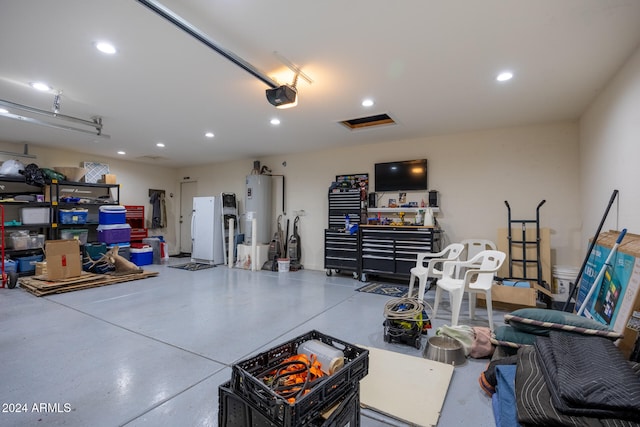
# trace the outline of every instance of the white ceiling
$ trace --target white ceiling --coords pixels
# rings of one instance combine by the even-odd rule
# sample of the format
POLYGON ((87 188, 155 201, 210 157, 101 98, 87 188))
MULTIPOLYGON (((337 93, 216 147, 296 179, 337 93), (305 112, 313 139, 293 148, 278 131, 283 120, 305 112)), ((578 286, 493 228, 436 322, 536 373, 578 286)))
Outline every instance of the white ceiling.
POLYGON ((65 131, 0 117, 0 141, 59 147, 114 158, 117 150, 125 150, 127 159, 174 167, 370 143, 578 118, 596 95, 640 43, 640 0, 321 0, 157 0, 221 46, 281 83, 292 83, 294 73, 282 63, 280 56, 295 64, 314 81, 298 80, 299 104, 295 109, 277 110, 265 98, 267 85, 134 0, 0 0, 0 99, 51 111, 54 94, 34 91, 27 83, 42 80, 62 91, 61 113, 89 120, 94 116, 101 116, 108 139, 77 132, 65 131), (396 120, 397 125, 351 131, 336 122, 385 112, 396 120), (101 55, 92 44, 99 40, 109 40, 119 48, 115 56, 101 55), (512 70, 516 78, 506 83, 496 83, 495 76, 503 69, 512 70), (376 104, 368 109, 359 105, 364 97, 372 97, 376 104), (281 119, 279 127, 268 123, 273 116, 281 119), (204 138, 206 130, 216 133, 213 139, 204 138), (158 141, 167 144, 163 150, 154 146, 158 141))

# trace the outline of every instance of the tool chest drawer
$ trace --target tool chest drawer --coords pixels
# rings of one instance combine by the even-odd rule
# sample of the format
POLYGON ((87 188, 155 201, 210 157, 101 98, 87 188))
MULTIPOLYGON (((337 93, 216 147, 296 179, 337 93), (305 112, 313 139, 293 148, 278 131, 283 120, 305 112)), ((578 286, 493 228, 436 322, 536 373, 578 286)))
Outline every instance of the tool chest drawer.
POLYGON ((337 230, 325 229, 325 260, 324 258, 325 269, 347 270, 355 272, 359 271, 360 257, 358 234, 351 235, 337 230))
POLYGON ((400 226, 396 227, 378 226, 362 226, 361 231, 361 263, 362 273, 383 274, 409 278, 411 269, 415 265, 418 252, 434 252, 434 232, 432 227, 414 227, 400 226))

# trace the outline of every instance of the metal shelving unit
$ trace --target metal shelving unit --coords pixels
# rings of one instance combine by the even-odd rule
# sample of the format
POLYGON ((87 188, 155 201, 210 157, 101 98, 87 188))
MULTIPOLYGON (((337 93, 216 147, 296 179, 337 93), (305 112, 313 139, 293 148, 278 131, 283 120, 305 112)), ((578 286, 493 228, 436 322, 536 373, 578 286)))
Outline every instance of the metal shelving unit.
POLYGON ((67 228, 86 228, 89 230, 88 241, 93 241, 97 240, 97 234, 96 229, 99 222, 99 207, 107 205, 119 205, 120 199, 120 184, 105 184, 74 182, 53 180, 45 193, 45 198, 50 201, 53 207, 53 211, 52 226, 54 238, 59 238, 61 230, 67 228), (87 209, 88 213, 86 223, 82 224, 62 224, 59 222, 61 209, 72 209, 79 208, 87 209), (68 198, 80 198, 78 202, 64 201, 68 198))
MULTIPOLYGON (((3 215, 4 241, 0 242, 4 250, 4 254, 11 259, 16 260, 20 258, 36 255, 44 255, 44 248, 39 246, 17 248, 12 245, 11 233, 20 230, 27 230, 31 234, 39 234, 44 235, 45 239, 51 239, 53 233, 51 223, 53 216, 53 208, 51 202, 37 201, 37 198, 44 199, 43 187, 28 184, 23 176, 6 176, 0 178, 0 203, 3 208, 3 215), (41 223, 35 223, 23 224, 21 218, 21 212, 22 208, 43 208, 48 210, 47 220, 41 223), (15 200, 16 196, 33 196, 36 201, 27 201, 15 200)), ((34 275, 34 271, 18 272, 18 276, 34 275)), ((25 242, 31 242, 31 238, 26 238, 25 242)))

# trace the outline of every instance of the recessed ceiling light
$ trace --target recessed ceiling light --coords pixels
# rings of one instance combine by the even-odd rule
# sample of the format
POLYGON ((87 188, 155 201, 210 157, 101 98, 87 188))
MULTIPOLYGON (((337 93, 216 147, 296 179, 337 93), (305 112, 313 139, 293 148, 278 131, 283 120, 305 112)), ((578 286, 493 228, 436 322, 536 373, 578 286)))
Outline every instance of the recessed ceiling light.
POLYGON ((95 45, 98 50, 106 54, 114 54, 116 53, 116 49, 111 43, 105 42, 97 42, 95 45))
POLYGON ((117 154, 121 155, 125 155, 127 153, 124 151, 118 151, 117 154))
POLYGON ((212 132, 207 132, 206 134, 205 132, 205 137, 209 138, 213 138, 214 137, 214 133, 212 132))
POLYGON ((361 105, 365 107, 370 107, 374 105, 374 101, 371 99, 366 99, 362 101, 361 105))
POLYGON ((160 142, 156 144, 157 147, 164 148, 165 146, 165 144, 160 142))
POLYGON ((47 84, 42 82, 33 82, 29 84, 31 85, 30 86, 37 90, 42 91, 49 91, 53 89, 47 84))
POLYGON ((279 119, 275 118, 271 119, 270 123, 273 125, 279 125, 281 123, 279 119))
POLYGON ((0 114, 7 114, 9 111, 7 109, 1 108, 0 109, 0 114))
POLYGON ((505 72, 501 72, 496 78, 496 80, 501 82, 503 81, 507 81, 513 78, 513 73, 507 71, 505 72))

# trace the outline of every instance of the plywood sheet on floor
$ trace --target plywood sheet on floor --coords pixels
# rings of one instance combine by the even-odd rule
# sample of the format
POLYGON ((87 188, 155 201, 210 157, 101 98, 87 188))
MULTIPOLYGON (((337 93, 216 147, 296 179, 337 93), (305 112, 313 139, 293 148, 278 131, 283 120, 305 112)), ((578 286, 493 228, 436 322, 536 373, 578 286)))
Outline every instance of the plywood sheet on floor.
POLYGON ((360 383, 361 387, 360 398, 362 406, 411 424, 419 426, 436 426, 454 370, 452 365, 445 364, 422 358, 374 348, 364 347, 369 349, 369 373, 360 383))
POLYGON ((68 292, 119 283, 156 276, 160 273, 156 272, 144 271, 140 273, 118 275, 100 274, 96 274, 83 272, 81 276, 58 281, 48 281, 45 276, 35 276, 20 278, 19 283, 20 287, 37 296, 41 296, 58 293, 68 292))

